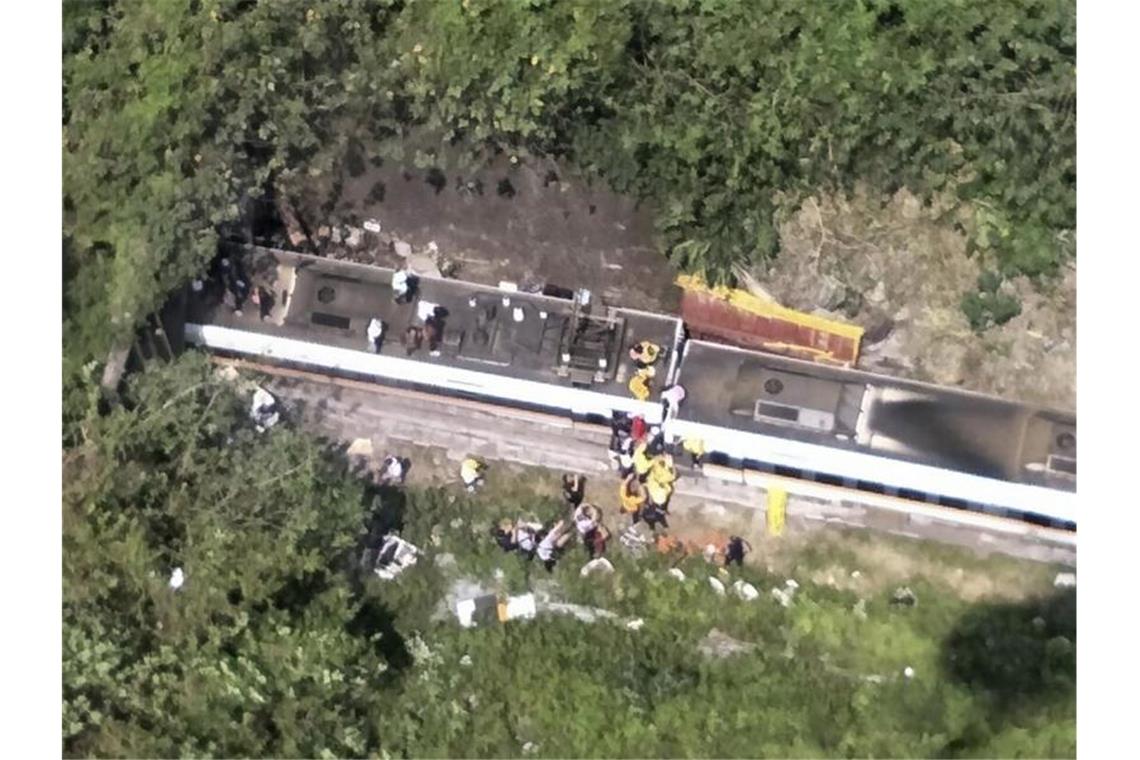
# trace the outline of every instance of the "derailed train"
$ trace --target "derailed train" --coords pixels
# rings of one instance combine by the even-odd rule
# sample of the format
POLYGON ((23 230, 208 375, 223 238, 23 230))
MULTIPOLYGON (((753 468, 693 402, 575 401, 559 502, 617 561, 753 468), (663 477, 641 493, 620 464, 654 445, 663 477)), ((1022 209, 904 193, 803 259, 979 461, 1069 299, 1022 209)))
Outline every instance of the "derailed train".
POLYGON ((984 518, 1076 536, 1076 420, 1072 413, 1018 404, 970 392, 802 361, 689 338, 679 317, 595 304, 584 290, 569 298, 520 292, 507 282, 494 287, 447 279, 418 278, 408 297, 396 302, 392 270, 247 245, 228 254, 256 297, 238 311, 218 278, 185 293, 179 302, 186 342, 213 351, 335 374, 605 423, 615 410, 638 414, 663 427, 668 439, 701 438, 709 452, 706 472, 733 470, 745 480, 772 477, 882 499, 956 523, 984 518), (688 391, 679 413, 666 420, 660 402, 634 399, 626 386, 634 370, 628 349, 645 339, 663 347, 653 384, 655 392, 677 381, 688 391), (429 321, 434 344, 417 350, 400 336, 414 334, 429 321))

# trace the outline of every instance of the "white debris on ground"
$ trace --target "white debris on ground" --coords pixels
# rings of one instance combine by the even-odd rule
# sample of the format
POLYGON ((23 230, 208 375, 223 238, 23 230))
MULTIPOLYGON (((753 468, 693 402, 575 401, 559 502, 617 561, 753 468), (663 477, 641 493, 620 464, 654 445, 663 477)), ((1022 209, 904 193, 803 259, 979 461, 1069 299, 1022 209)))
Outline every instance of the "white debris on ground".
POLYGON ((1054 581, 1054 588, 1076 588, 1076 573, 1058 573, 1054 581))
POLYGON ((866 620, 868 616, 866 610, 866 599, 861 599, 853 606, 853 612, 856 618, 862 620, 866 620))
POLYGON ((707 656, 722 658, 751 652, 757 648, 757 644, 736 639, 714 627, 698 644, 698 650, 707 656))
POLYGON ((680 581, 686 580, 686 577, 683 571, 678 568, 675 567, 668 569, 667 574, 676 579, 680 581))
POLYGON ((718 579, 710 576, 708 579, 710 586, 717 595, 722 596, 726 596, 726 589, 723 583, 718 579))
POLYGON ((169 586, 174 590, 178 590, 184 585, 184 574, 182 568, 178 567, 173 570, 169 582, 169 586))
POLYGON ((772 594, 779 602, 784 607, 789 607, 799 586, 797 582, 792 579, 787 579, 783 588, 778 587, 772 589, 772 594))
POLYGON ((461 657, 459 664, 465 667, 470 667, 473 663, 471 656, 466 654, 461 657))
POLYGON ((580 577, 586 577, 595 574, 611 575, 614 571, 614 567, 606 558, 597 558, 587 563, 581 568, 580 577))
POLYGON ((607 620, 618 620, 619 616, 607 610, 575 604, 558 602, 549 602, 543 605, 543 612, 551 612, 557 614, 565 614, 570 615, 583 622, 592 623, 600 619, 607 620))
POLYGON ((761 594, 753 585, 742 580, 738 580, 733 583, 732 588, 735 594, 741 599, 747 601, 752 601, 758 598, 761 594))
POLYGON ((636 631, 641 629, 644 624, 644 620, 640 618, 636 618, 627 622, 626 627, 627 629, 636 631))
POLYGON ((904 668, 903 675, 908 679, 914 678, 915 673, 914 668, 908 666, 904 668))
POLYGON ((377 576, 385 580, 393 579, 417 563, 419 555, 419 549, 410 543, 397 536, 391 535, 386 537, 378 553, 374 571, 377 576))
POLYGON ((371 438, 355 438, 349 446, 346 452, 348 456, 359 456, 369 458, 373 456, 373 446, 371 438))
POLYGON ((254 392, 249 415, 259 433, 273 427, 279 420, 279 416, 276 399, 265 389, 258 386, 254 392))

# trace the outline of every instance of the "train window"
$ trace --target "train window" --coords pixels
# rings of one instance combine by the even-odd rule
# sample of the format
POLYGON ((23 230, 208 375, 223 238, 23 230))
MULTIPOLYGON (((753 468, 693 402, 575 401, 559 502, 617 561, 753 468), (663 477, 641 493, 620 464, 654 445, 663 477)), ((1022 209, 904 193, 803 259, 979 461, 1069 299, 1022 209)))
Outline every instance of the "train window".
POLYGON ((798 478, 802 477, 802 471, 796 468, 793 468, 780 465, 774 465, 774 472, 776 475, 793 478, 798 478))
POLYGON ((939 497, 938 502, 940 505, 959 510, 969 510, 969 505, 965 500, 949 497, 939 497))
POLYGON ((845 484, 844 478, 832 475, 821 473, 816 473, 814 479, 818 482, 834 486, 844 486, 845 484))
POLYGON ((923 492, 917 490, 904 488, 902 489, 898 489, 897 494, 899 497, 910 500, 919 501, 924 501, 927 499, 927 495, 923 492))
POLYGON ((765 417, 792 422, 797 422, 799 418, 799 408, 782 405, 767 403, 758 400, 755 407, 754 417, 765 417))
POLYGON ((338 315, 314 311, 311 315, 311 320, 314 324, 341 329, 349 329, 351 325, 351 319, 338 315))
POLYGON ((878 483, 861 480, 857 480, 857 488, 861 490, 882 494, 885 493, 885 489, 883 485, 878 483))

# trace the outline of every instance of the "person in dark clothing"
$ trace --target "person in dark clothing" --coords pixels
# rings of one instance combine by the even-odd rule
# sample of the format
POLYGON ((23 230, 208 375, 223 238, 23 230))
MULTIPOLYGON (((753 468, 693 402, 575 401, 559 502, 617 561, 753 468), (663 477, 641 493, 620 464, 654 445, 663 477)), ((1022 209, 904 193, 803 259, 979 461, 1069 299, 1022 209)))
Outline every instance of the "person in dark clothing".
POLYGON ((401 337, 401 342, 405 347, 407 355, 411 356, 416 351, 422 347, 424 336, 424 332, 422 328, 413 325, 406 329, 401 337))
POLYGON ((742 538, 738 536, 732 536, 725 545, 724 550, 724 565, 727 569, 734 561, 739 566, 743 566, 743 560, 746 554, 751 552, 752 548, 750 544, 742 538))
POLYGON ((584 497, 585 479, 583 475, 566 473, 562 477, 562 493, 563 497, 572 508, 576 508, 581 504, 584 497))
POLYGON ((668 529, 667 514, 661 507, 651 502, 647 502, 633 519, 634 525, 641 519, 645 522, 648 527, 655 531, 658 524, 667 529, 668 529))
POLYGON ((517 547, 513 535, 513 527, 508 523, 493 526, 490 532, 498 545, 504 552, 509 552, 514 551, 517 547))

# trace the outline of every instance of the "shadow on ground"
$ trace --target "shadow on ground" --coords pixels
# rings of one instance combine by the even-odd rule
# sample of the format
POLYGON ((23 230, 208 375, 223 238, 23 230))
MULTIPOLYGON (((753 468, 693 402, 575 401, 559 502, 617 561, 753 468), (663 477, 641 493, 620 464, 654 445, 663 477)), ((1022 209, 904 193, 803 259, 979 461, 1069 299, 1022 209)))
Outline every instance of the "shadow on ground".
POLYGON ((1076 591, 1064 588, 1047 596, 1016 602, 986 602, 971 607, 943 642, 943 659, 945 672, 989 702, 989 706, 998 717, 1023 715, 1050 707, 1073 697, 1076 680, 1076 591))

